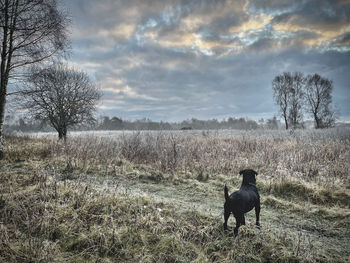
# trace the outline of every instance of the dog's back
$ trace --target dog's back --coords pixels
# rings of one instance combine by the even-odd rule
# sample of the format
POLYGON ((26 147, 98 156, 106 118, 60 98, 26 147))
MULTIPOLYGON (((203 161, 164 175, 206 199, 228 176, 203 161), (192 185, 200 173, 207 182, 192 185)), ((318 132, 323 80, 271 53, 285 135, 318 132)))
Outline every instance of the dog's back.
POLYGON ((229 197, 228 194, 228 190, 226 186, 225 187, 225 197, 226 201, 228 204, 229 208, 232 212, 235 215, 243 213, 246 213, 254 208, 259 199, 259 195, 255 186, 251 185, 245 186, 247 185, 245 185, 240 188, 240 190, 233 192, 229 197))

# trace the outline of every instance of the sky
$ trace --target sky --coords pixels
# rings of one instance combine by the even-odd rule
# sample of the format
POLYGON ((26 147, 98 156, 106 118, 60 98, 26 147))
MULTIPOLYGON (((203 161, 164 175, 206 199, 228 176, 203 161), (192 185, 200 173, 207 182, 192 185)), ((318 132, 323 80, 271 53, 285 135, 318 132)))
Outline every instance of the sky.
POLYGON ((130 120, 148 118, 157 121, 179 121, 193 118, 204 119, 236 117, 246 117, 251 119, 270 118, 278 114, 278 108, 274 103, 271 83, 274 77, 286 71, 294 72, 299 71, 306 75, 317 73, 332 80, 334 85, 333 98, 334 106, 340 114, 340 121, 350 121, 350 0, 167 0, 62 0, 62 7, 67 10, 71 18, 70 32, 71 40, 71 54, 68 63, 87 72, 102 91, 103 95, 97 111, 100 115, 115 116, 130 120))

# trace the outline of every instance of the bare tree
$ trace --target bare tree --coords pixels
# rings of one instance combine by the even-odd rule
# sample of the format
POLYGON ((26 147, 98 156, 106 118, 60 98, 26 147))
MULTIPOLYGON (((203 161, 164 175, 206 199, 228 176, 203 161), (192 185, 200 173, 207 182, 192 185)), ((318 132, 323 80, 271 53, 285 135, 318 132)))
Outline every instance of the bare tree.
POLYGON ((306 87, 305 91, 306 93, 307 106, 309 111, 312 115, 314 119, 315 123, 315 128, 323 128, 332 127, 335 122, 335 112, 331 109, 333 84, 332 82, 326 78, 324 78, 317 74, 307 76, 306 87))
POLYGON ((0 159, 4 158, 3 145, 3 126, 5 111, 6 97, 8 93, 8 87, 9 81, 15 79, 20 70, 29 65, 41 62, 46 59, 62 51, 67 45, 67 37, 66 26, 68 21, 67 16, 58 10, 56 0, 0 0, 0 40, 1 44, 0 49, 1 58, 0 65, 0 159))
POLYGON ((275 77, 272 83, 273 92, 274 96, 275 102, 280 108, 280 111, 283 118, 285 122, 285 126, 287 130, 289 127, 289 110, 290 96, 290 92, 292 84, 292 77, 291 73, 287 72, 284 72, 284 73, 275 77))
POLYGON ((289 111, 288 115, 289 121, 290 126, 294 129, 302 127, 303 118, 302 109, 303 103, 305 78, 301 72, 294 72, 292 75, 292 80, 290 84, 288 97, 289 101, 289 111))
POLYGON ((92 83, 86 73, 75 70, 59 63, 58 65, 34 71, 28 83, 30 84, 26 92, 22 96, 24 108, 30 109, 29 113, 36 119, 45 120, 57 131, 60 139, 66 139, 68 128, 83 123, 94 121, 93 114, 95 110, 96 104, 101 96, 99 91, 92 83))
POLYGON ((284 72, 283 74, 276 76, 272 83, 273 90, 274 94, 275 103, 280 107, 281 116, 284 118, 286 130, 291 127, 294 129, 302 126, 303 117, 302 110, 304 94, 304 89, 305 79, 302 73, 298 72, 291 73, 289 72, 284 72))

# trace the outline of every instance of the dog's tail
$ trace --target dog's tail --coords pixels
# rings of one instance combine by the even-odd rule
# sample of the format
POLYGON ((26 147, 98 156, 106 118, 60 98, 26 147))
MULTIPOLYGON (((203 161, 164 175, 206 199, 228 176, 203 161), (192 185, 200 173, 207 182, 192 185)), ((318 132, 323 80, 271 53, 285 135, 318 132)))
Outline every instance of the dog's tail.
POLYGON ((225 200, 227 201, 229 198, 228 189, 226 185, 225 186, 224 190, 225 194, 225 200))

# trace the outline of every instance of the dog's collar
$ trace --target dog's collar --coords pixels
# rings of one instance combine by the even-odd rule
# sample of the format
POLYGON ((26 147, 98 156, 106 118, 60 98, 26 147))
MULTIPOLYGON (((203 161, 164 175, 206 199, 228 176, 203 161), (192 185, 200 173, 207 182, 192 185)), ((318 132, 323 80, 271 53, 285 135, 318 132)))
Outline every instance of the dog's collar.
POLYGON ((256 186, 256 184, 252 183, 248 183, 248 185, 256 186))

